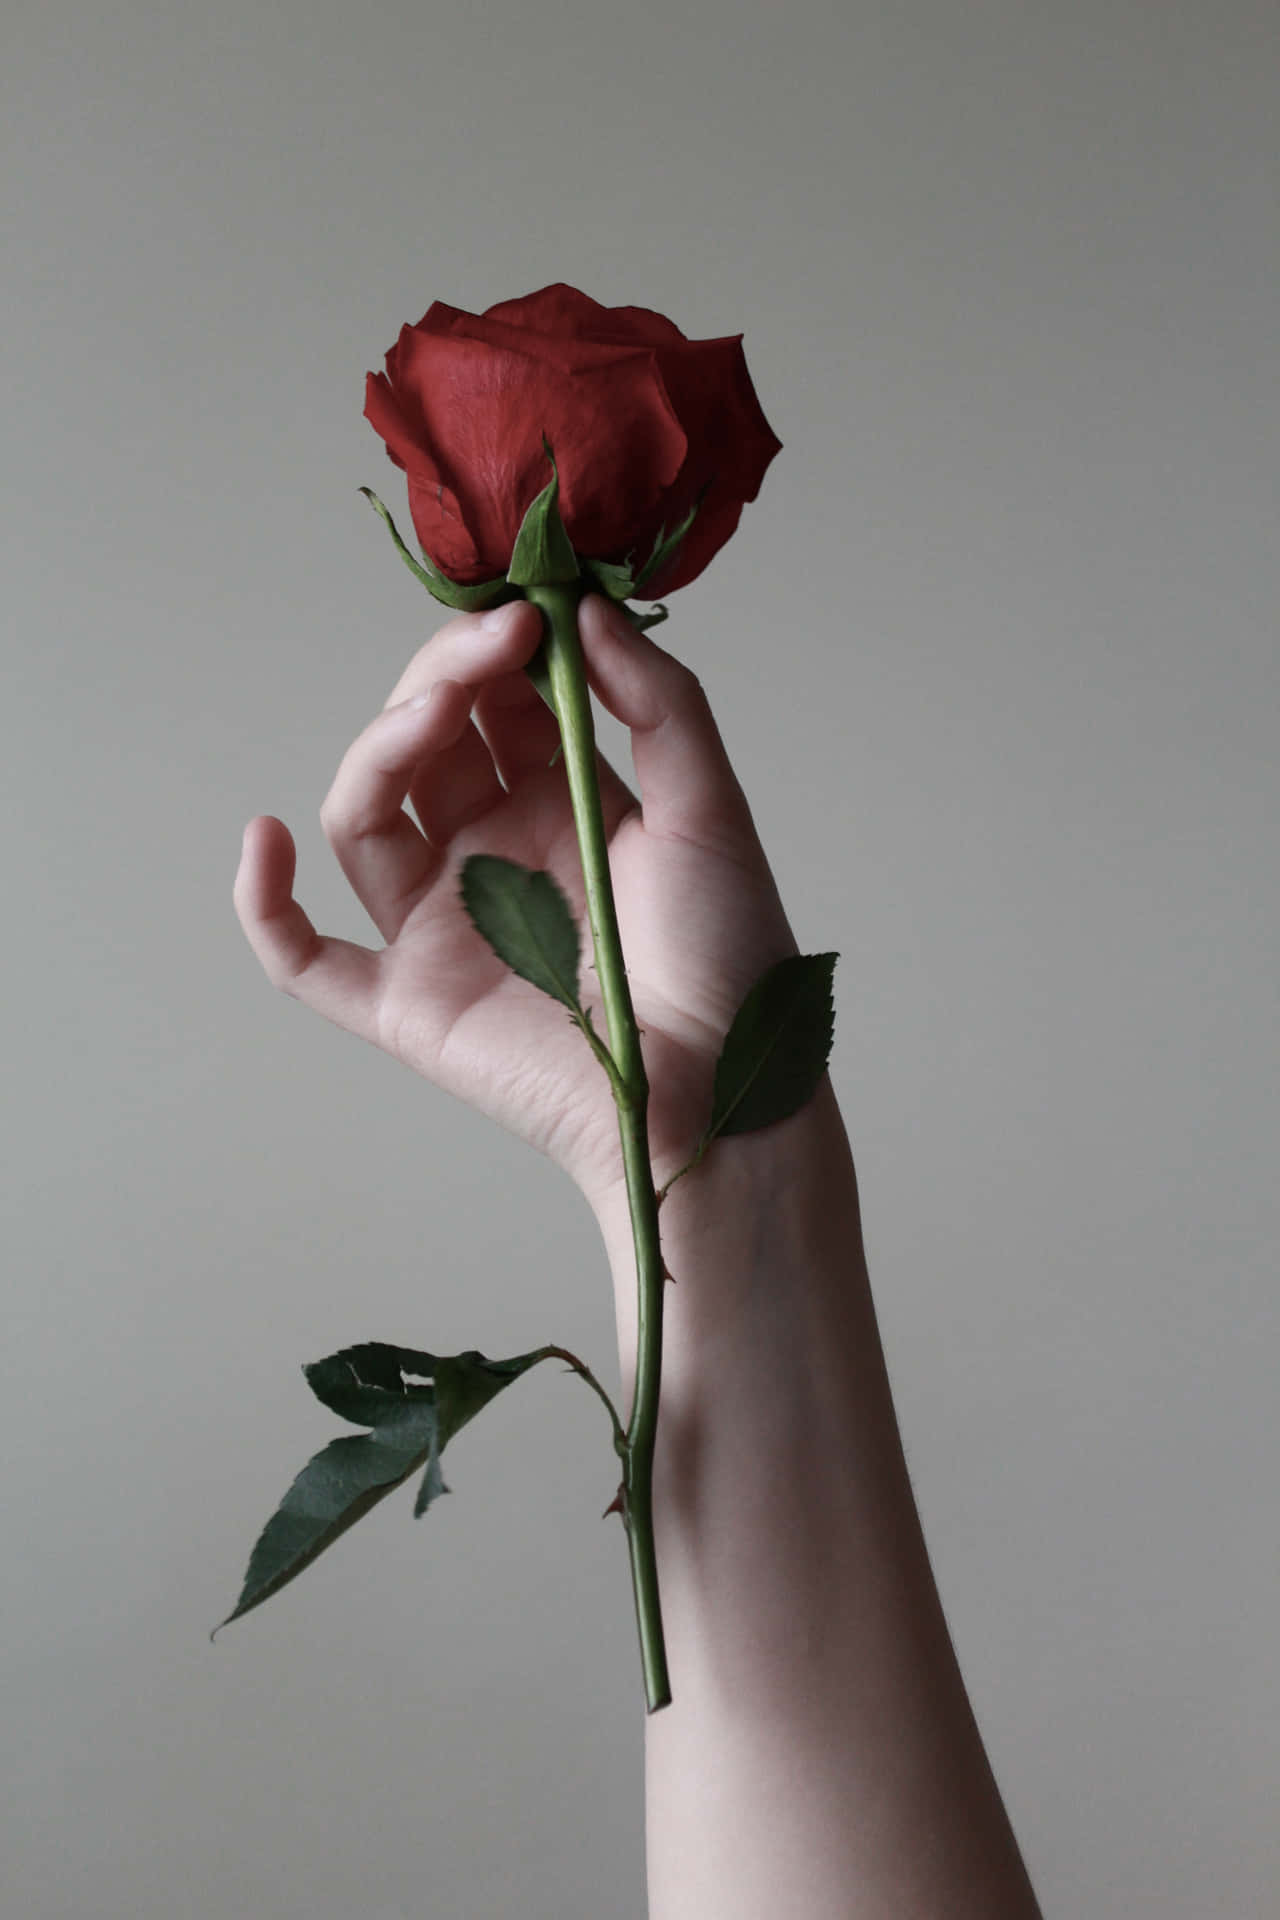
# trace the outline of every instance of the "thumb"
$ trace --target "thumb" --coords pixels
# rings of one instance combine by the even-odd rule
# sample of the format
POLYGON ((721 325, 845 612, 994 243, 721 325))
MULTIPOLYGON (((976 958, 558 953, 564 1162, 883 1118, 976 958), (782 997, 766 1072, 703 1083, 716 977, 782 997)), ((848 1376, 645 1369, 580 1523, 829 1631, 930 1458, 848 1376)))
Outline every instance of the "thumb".
POLYGON ((589 595, 580 606, 580 629, 591 687, 609 713, 630 729, 633 759, 646 828, 660 835, 677 835, 723 847, 726 837, 743 840, 753 853, 759 849, 746 797, 735 775, 700 681, 685 665, 636 628, 623 611, 600 595, 589 595))

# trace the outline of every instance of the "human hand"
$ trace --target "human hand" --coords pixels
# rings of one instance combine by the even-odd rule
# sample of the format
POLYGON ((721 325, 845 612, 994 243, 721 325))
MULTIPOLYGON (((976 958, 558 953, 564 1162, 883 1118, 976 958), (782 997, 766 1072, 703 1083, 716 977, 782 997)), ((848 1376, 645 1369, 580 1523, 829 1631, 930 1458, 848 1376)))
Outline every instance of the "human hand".
MULTIPOLYGON (((244 931, 272 982, 343 1028, 358 1034, 496 1119, 564 1166, 598 1210, 622 1185, 616 1116, 608 1079, 562 1008, 509 971, 474 929, 460 901, 459 872, 467 856, 482 851, 552 872, 582 922, 583 881, 556 724, 522 670, 540 642, 541 615, 518 601, 484 616, 451 620, 414 656, 383 710, 346 753, 321 811, 322 826, 346 876, 386 943, 380 951, 319 934, 293 895, 296 847, 284 822, 262 815, 247 827, 234 897, 244 931)), ((581 605, 580 628, 592 689, 606 709, 630 729, 639 800, 602 760, 601 787, 619 926, 651 1089, 649 1128, 654 1171, 662 1180, 686 1159, 707 1120, 715 1061, 733 1013, 755 978, 795 946, 745 801, 696 676, 595 595, 581 605)))

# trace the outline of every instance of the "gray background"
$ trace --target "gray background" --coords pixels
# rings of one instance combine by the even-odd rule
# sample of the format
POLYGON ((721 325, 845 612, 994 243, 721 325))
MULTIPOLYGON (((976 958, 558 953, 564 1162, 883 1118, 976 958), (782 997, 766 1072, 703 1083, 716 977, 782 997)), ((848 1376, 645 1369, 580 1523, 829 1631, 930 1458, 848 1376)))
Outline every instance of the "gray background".
POLYGON ((692 335, 744 331, 758 391, 786 447, 733 548, 675 603, 668 635, 705 678, 805 946, 840 948, 837 1079, 859 1159, 870 1258, 915 1481, 966 1676, 1047 1911, 1103 1919, 1271 1914, 1280 1892, 1276 1498, 1276 775, 1277 13, 1261 1, 730 5, 469 4, 8 0, 0 76, 5 228, 3 542, 8 879, 3 1793, 5 1914, 43 1920, 640 1915, 642 1715, 600 1409, 554 1372, 531 1376, 455 1446, 451 1499, 418 1526, 398 1495, 285 1595, 209 1647, 258 1527, 304 1457, 334 1431, 297 1367, 359 1337, 511 1353, 554 1338, 614 1367, 608 1288, 590 1218, 547 1163, 265 987, 233 920, 228 893, 244 819, 275 810, 299 833, 301 895, 324 927, 366 937, 314 820, 337 759, 435 621, 355 489, 400 487, 361 415, 363 372, 434 296, 477 308, 557 278, 667 311, 692 335))

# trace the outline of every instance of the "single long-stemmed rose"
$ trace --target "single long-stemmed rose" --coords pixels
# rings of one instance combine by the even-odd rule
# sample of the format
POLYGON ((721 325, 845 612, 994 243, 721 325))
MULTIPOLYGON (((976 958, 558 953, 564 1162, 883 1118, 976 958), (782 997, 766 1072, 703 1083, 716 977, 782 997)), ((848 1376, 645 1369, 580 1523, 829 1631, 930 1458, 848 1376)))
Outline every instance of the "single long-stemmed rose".
MULTIPOLYGON (((647 1131, 648 1081, 617 927, 577 606, 586 591, 603 591, 617 604, 670 592, 696 578, 733 531, 779 446, 759 407, 738 338, 691 342, 665 317, 641 308, 608 309, 561 284, 474 316, 437 303, 388 353, 386 374, 368 376, 366 412, 406 479, 421 561, 408 550, 382 501, 365 489, 410 569, 444 605, 474 612, 520 596, 540 607, 546 631, 529 673, 558 721, 606 1032, 598 1035, 581 996, 579 938, 568 906, 550 876, 477 854, 462 867, 461 896, 472 921, 506 965, 564 1005, 608 1076, 616 1105, 637 1267, 638 1321, 634 1400, 625 1426, 588 1367, 554 1345, 504 1362, 365 1344, 306 1369, 313 1391, 343 1417, 372 1428, 365 1441, 336 1441, 304 1469, 257 1544, 233 1619, 276 1591, 376 1500, 418 1468, 426 1468, 416 1512, 440 1492, 439 1453, 458 1427, 527 1367, 556 1354, 582 1376, 608 1408, 623 1476, 617 1499, 629 1545, 647 1703, 651 1711, 670 1700, 654 1545, 652 1479, 660 1391, 664 1278, 658 1211, 669 1187, 702 1159, 713 1139, 778 1121, 807 1101, 824 1070, 831 1039, 831 954, 782 960, 755 985, 732 1023, 716 1072, 711 1111, 700 1133, 690 1126, 691 1157, 655 1191, 647 1131)), ((662 606, 631 618, 642 628, 666 616, 662 606)))

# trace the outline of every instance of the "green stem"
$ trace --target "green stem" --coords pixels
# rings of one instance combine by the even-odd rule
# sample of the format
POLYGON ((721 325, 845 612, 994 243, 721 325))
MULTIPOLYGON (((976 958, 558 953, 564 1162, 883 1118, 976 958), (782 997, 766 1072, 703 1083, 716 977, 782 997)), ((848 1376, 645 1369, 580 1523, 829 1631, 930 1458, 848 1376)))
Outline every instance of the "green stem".
POLYGON ((543 1351, 547 1358, 555 1357, 565 1361, 569 1369, 579 1375, 601 1401, 609 1415, 613 1431, 615 1449, 621 1457, 626 1442, 625 1432, 610 1396, 587 1365, 569 1350, 557 1345, 549 1345, 543 1351))
POLYGON ((546 623, 545 655, 562 739, 571 801, 581 856, 596 970, 606 1015, 609 1049, 616 1071, 610 1077, 617 1106, 624 1170, 636 1257, 638 1308, 636 1371, 632 1408, 621 1450, 625 1518, 647 1706, 651 1713, 671 1701, 662 1625, 653 1527, 652 1484, 660 1389, 664 1274, 647 1130, 648 1086, 617 926, 597 768, 591 703, 577 621, 581 584, 566 585, 527 586, 527 597, 541 609, 546 623))
POLYGON ((695 1170, 700 1164, 713 1140, 714 1136, 708 1132, 699 1142, 694 1154, 682 1167, 672 1174, 656 1194, 656 1205, 660 1209, 674 1185, 687 1174, 695 1170))

